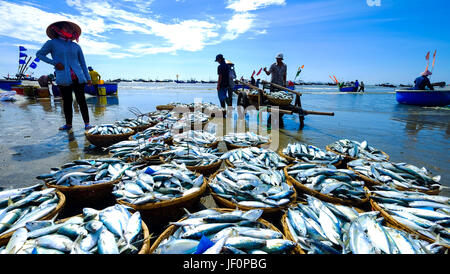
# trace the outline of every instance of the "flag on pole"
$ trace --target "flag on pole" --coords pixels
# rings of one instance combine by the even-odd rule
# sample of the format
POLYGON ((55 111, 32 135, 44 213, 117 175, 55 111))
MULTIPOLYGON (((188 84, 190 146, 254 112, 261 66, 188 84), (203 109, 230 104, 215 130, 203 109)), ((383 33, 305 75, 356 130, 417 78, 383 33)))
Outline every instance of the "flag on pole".
POLYGON ((20 52, 19 58, 25 57, 26 59, 28 57, 27 54, 20 52))
POLYGON ((26 63, 25 60, 19 59, 19 64, 25 64, 26 63))
POLYGON ((34 62, 39 62, 40 60, 40 59, 36 57, 34 60, 34 62))
POLYGON ((257 76, 261 73, 262 69, 263 68, 261 68, 256 75, 257 76))
POLYGON ((432 70, 433 71, 435 63, 436 58, 436 54, 437 50, 436 49, 433 55, 432 70))
POLYGON ((428 70, 429 64, 430 51, 429 51, 426 56, 427 63, 426 72, 428 70))
POLYGON ((300 67, 299 68, 294 79, 295 80, 299 75, 304 67, 304 65, 303 65, 300 67))
POLYGON ((255 75, 256 71, 254 70, 251 77, 253 77, 255 75))
POLYGON ((19 51, 26 51, 27 49, 25 47, 21 46, 19 46, 19 51))
POLYGON ((32 67, 30 68, 35 69, 37 67, 36 63, 32 62, 29 67, 32 67))
POLYGON ((334 78, 337 84, 339 84, 339 82, 335 76, 333 75, 334 78))

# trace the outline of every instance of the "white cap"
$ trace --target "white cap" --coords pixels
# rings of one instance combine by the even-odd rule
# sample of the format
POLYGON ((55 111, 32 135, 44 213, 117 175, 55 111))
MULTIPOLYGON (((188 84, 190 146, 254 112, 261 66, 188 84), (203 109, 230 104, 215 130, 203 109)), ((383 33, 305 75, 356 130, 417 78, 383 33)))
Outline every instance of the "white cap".
POLYGON ((284 59, 283 56, 283 55, 284 54, 280 53, 274 58, 278 59, 279 58, 284 59))

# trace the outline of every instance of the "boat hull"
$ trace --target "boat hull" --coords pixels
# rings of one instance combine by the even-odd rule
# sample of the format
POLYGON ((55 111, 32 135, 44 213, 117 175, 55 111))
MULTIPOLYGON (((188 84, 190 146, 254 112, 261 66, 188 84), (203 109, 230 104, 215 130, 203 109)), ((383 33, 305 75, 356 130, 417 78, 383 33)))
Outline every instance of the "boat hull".
POLYGON ((0 89, 10 91, 12 90, 12 86, 17 86, 22 84, 22 82, 21 81, 13 80, 0 80, 0 89))
POLYGON ((396 90, 396 99, 398 103, 402 104, 424 106, 446 106, 450 104, 450 90, 439 91, 419 90, 396 90))
POLYGON ((357 90, 357 88, 355 87, 343 87, 338 89, 340 90, 338 91, 343 92, 356 92, 357 90))
MULTIPOLYGON (((106 91, 106 95, 112 95, 117 94, 118 88, 118 84, 116 83, 105 83, 103 84, 99 84, 98 87, 99 89, 103 87, 104 87, 106 91)), ((96 88, 92 85, 90 86, 86 85, 85 88, 85 93, 87 93, 94 96, 98 96, 99 95, 95 89, 96 88)))

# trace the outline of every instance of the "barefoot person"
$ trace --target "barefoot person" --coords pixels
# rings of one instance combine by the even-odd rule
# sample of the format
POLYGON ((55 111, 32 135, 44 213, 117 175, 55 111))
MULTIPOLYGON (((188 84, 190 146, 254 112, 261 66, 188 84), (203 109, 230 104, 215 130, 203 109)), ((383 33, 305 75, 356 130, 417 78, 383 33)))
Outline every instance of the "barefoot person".
MULTIPOLYGON (((287 69, 287 65, 283 62, 284 58, 282 53, 280 53, 274 58, 276 58, 276 62, 272 64, 268 71, 266 67, 265 66, 264 71, 267 75, 271 75, 271 83, 277 84, 281 86, 286 87, 287 69)), ((274 90, 271 86, 271 92, 274 90)))
POLYGON ((56 81, 61 93, 63 101, 64 112, 66 124, 58 129, 63 130, 71 130, 73 114, 72 107, 73 97, 72 92, 74 92, 78 104, 85 124, 85 129, 91 128, 89 121, 89 116, 87 104, 85 98, 84 90, 85 84, 91 85, 91 79, 85 61, 83 53, 81 48, 74 40, 78 41, 81 31, 80 27, 76 24, 68 21, 59 21, 48 26, 46 33, 51 40, 47 41, 43 46, 36 54, 39 59, 55 67, 56 81), (50 52, 52 59, 46 57, 50 52))
POLYGON ((229 67, 226 63, 224 58, 222 54, 218 54, 216 57, 215 61, 219 63, 218 70, 217 68, 218 74, 217 89, 219 101, 222 108, 226 108, 226 103, 228 100, 229 77, 229 71, 230 71, 229 67))

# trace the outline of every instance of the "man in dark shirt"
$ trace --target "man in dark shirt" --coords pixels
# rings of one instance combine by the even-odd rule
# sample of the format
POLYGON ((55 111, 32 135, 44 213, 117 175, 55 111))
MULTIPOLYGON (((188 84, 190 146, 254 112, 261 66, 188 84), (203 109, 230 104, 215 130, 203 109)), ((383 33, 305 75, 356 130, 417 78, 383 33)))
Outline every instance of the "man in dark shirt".
POLYGON ((229 83, 229 68, 225 61, 225 60, 222 54, 218 54, 216 57, 215 61, 219 63, 218 70, 218 77, 217 88, 219 101, 222 108, 225 108, 225 104, 227 100, 228 91, 229 83))
POLYGON ((429 78, 426 76, 432 75, 432 72, 431 72, 427 70, 426 71, 422 73, 420 77, 416 78, 414 82, 415 83, 414 90, 426 90, 426 86, 427 87, 431 90, 434 90, 434 88, 431 84, 429 78))

